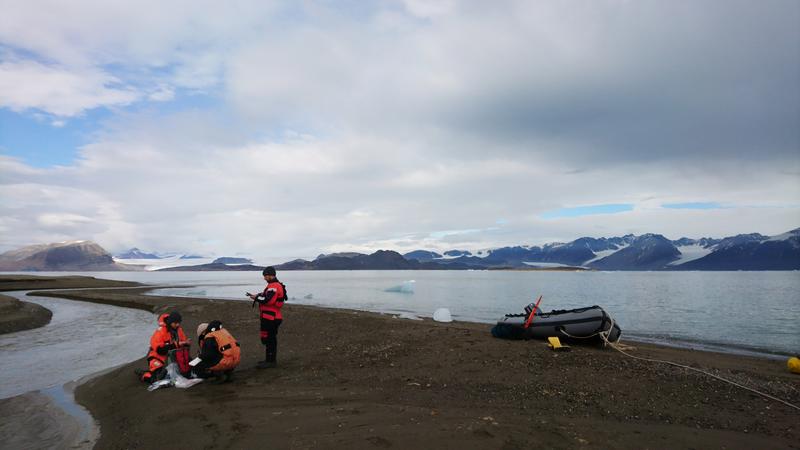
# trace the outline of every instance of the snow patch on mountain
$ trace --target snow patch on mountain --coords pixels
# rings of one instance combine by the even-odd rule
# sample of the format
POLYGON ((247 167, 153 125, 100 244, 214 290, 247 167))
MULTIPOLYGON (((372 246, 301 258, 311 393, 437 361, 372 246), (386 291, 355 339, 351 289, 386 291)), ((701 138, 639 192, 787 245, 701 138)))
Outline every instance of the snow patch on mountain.
POLYGON ((523 262, 526 266, 541 268, 548 268, 571 267, 576 267, 576 266, 565 264, 560 263, 540 262, 523 262))
POLYGON ((678 265, 701 258, 713 252, 713 247, 703 247, 702 244, 694 244, 692 245, 680 246, 676 248, 681 254, 678 259, 667 264, 669 266, 674 266, 678 265))
MULTIPOLYGON (((184 266, 187 264, 187 260, 182 258, 183 255, 175 255, 170 257, 166 257, 159 259, 123 259, 114 257, 115 262, 127 265, 144 266, 144 271, 153 271, 171 267, 184 266)), ((191 259, 191 265, 198 265, 211 263, 216 258, 202 258, 198 259, 191 259)))
POLYGON ((784 241, 794 237, 800 237, 800 228, 784 233, 779 235, 773 236, 766 240, 765 242, 784 241))
POLYGON ((585 266, 591 263, 599 260, 609 256, 629 246, 628 243, 624 245, 620 245, 618 248, 614 249, 605 250, 594 252, 596 256, 592 259, 583 263, 585 266))

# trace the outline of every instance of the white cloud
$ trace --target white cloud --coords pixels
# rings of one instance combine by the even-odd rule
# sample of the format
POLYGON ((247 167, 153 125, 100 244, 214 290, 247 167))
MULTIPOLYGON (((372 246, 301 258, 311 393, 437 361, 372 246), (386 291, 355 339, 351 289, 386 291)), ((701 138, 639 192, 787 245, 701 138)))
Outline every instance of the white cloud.
POLYGON ((455 0, 403 0, 404 5, 410 13, 416 16, 425 18, 445 15, 453 11, 456 5, 455 0))
POLYGON ((0 229, 15 242, 91 238, 112 249, 136 246, 154 251, 295 256, 313 256, 322 251, 381 248, 473 248, 649 232, 678 237, 721 236, 743 232, 780 233, 800 225, 800 162, 797 155, 798 35, 791 11, 734 1, 722 10, 715 2, 671 3, 590 2, 582 4, 516 1, 493 3, 408 1, 346 9, 323 3, 200 2, 138 3, 51 3, 50 14, 41 14, 42 5, 8 4, 0 21, 0 43, 12 48, 14 57, 0 63, 0 104, 18 111, 34 109, 56 116, 58 122, 92 108, 180 100, 184 90, 218 102, 219 108, 164 112, 156 105, 145 113, 120 113, 94 132, 71 167, 36 169, 1 156, 2 194, 0 229), (634 203, 633 212, 586 218, 542 220, 539 214, 568 205, 634 203), (731 209, 702 211, 664 210, 660 204, 698 201, 723 203, 731 209), (441 230, 480 230, 472 233, 445 233, 441 230), (87 216, 92 224, 77 226, 87 216))
POLYGON ((81 69, 73 70, 61 67, 48 66, 34 61, 8 61, 0 63, 0 107, 6 107, 18 112, 30 109, 39 110, 57 116, 68 117, 77 115, 88 109, 104 106, 126 105, 136 101, 139 95, 136 91, 123 85, 120 80, 102 72, 90 69, 81 69))
POLYGON ((40 215, 36 219, 37 223, 44 228, 53 228, 57 229, 72 228, 80 232, 79 227, 81 228, 91 224, 93 222, 92 218, 83 215, 60 213, 45 213, 40 215))

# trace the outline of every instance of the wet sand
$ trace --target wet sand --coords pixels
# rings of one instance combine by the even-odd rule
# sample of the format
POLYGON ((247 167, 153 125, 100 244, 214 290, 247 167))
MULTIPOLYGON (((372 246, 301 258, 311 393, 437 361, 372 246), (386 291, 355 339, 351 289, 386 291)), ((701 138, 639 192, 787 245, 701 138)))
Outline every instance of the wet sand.
MULTIPOLYGON (((258 339, 258 319, 250 303, 148 296, 128 290, 69 292, 69 298, 142 308, 156 312, 179 309, 184 317, 184 328, 192 340, 197 323, 219 318, 242 344, 243 360, 234 382, 221 385, 203 383, 187 390, 172 388, 150 392, 135 379, 133 369, 146 367, 143 359, 86 382, 76 390, 76 397, 98 420, 102 431, 96 448, 450 448, 796 448, 800 411, 701 374, 667 365, 635 360, 613 350, 595 345, 573 345, 570 353, 554 353, 540 341, 506 341, 492 338, 487 324, 401 320, 388 315, 287 304, 279 338, 279 368, 259 370, 254 366, 264 355, 258 339)), ((634 344, 633 355, 669 360, 703 369, 800 406, 800 376, 788 372, 783 361, 634 344)))
POLYGON ((0 295, 0 334, 9 333, 41 327, 49 323, 52 317, 52 312, 48 309, 35 303, 23 302, 8 296, 0 295))
POLYGON ((88 276, 60 276, 52 277, 32 275, 23 275, 15 274, 13 275, 0 275, 0 291, 44 289, 98 288, 105 287, 116 287, 137 286, 141 284, 132 282, 100 279, 88 276))
POLYGON ((82 426, 78 420, 64 411, 48 396, 39 392, 30 392, 13 398, 0 400, 0 417, 4 417, 0 424, 0 436, 4 437, 0 443, 0 449, 46 449, 91 448, 88 442, 82 440, 82 426))

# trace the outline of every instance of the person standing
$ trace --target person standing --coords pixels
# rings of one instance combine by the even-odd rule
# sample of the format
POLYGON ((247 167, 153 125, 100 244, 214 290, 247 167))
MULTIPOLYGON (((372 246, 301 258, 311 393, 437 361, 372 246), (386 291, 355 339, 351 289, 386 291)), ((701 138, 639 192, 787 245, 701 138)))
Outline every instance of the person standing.
POLYGON ((285 285, 279 281, 276 275, 276 271, 274 267, 269 266, 264 269, 262 273, 263 277, 267 284, 263 292, 256 294, 247 293, 245 294, 255 302, 259 303, 260 323, 260 337, 261 341, 265 346, 265 360, 258 363, 257 368, 271 368, 276 367, 277 349, 277 334, 283 318, 281 309, 287 297, 285 285))

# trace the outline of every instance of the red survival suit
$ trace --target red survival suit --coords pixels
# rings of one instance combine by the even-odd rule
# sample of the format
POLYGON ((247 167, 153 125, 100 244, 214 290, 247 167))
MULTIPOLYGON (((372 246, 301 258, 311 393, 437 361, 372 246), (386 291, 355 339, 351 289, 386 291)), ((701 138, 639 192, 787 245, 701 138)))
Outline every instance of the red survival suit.
MULTIPOLYGON (((262 320, 283 320, 281 309, 286 299, 285 285, 277 280, 268 283, 263 292, 258 295, 259 309, 262 320)), ((261 338, 263 339, 267 337, 262 330, 261 338)))
POLYGON ((265 346, 265 363, 274 364, 276 360, 277 352, 277 338, 278 330, 283 318, 281 309, 287 297, 285 285, 275 278, 273 281, 269 282, 263 292, 257 295, 255 301, 259 303, 260 319, 260 337, 261 341, 265 346))
POLYGON ((147 360, 149 365, 149 370, 143 373, 140 378, 143 382, 152 382, 161 377, 157 377, 157 372, 164 368, 166 364, 169 350, 179 347, 180 342, 188 340, 183 330, 180 325, 174 333, 170 332, 170 328, 164 320, 170 315, 166 313, 159 316, 158 321, 159 326, 150 339, 150 345, 147 356, 147 360))

